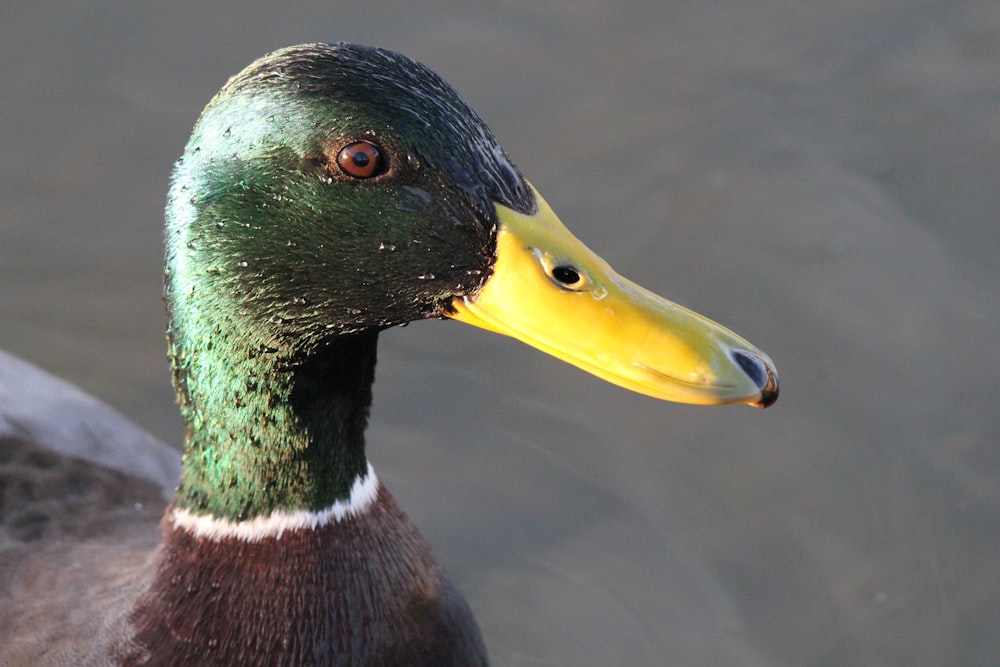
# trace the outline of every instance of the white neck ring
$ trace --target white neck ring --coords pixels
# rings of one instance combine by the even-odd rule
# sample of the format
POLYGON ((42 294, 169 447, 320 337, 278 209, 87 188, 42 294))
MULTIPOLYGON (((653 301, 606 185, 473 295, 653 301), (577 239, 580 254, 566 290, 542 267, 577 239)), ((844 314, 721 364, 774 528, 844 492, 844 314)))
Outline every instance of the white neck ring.
POLYGON ((335 501, 331 506, 318 511, 300 510, 293 511, 275 510, 268 516, 260 516, 243 521, 233 521, 209 515, 197 515, 184 508, 173 508, 168 520, 175 529, 182 529, 196 536, 216 541, 231 539, 254 542, 269 538, 279 538, 287 531, 315 529, 365 514, 376 500, 381 485, 372 466, 368 462, 367 473, 356 477, 348 499, 335 501))

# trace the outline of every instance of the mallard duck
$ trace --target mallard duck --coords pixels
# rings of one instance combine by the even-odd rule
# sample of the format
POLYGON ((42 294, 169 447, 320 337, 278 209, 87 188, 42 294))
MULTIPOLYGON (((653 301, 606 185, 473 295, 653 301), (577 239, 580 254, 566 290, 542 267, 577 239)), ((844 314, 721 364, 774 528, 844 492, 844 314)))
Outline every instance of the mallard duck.
MULTIPOLYGON (((778 396, 777 375, 768 357, 738 335, 619 276, 567 230, 475 113, 441 77, 405 56, 377 48, 348 44, 310 44, 283 49, 261 58, 230 79, 202 112, 172 178, 166 210, 166 294, 168 353, 184 428, 184 452, 177 480, 163 447, 134 434, 115 444, 93 427, 82 427, 84 445, 56 433, 60 454, 32 443, 30 419, 16 418, 2 442, 5 477, 0 664, 295 665, 479 665, 487 662, 483 640, 470 608, 432 556, 429 546, 383 485, 365 455, 365 438, 379 331, 424 318, 450 318, 519 339, 617 385, 658 398, 689 403, 769 406, 778 396)), ((40 372, 22 369, 13 375, 43 380, 40 372)))

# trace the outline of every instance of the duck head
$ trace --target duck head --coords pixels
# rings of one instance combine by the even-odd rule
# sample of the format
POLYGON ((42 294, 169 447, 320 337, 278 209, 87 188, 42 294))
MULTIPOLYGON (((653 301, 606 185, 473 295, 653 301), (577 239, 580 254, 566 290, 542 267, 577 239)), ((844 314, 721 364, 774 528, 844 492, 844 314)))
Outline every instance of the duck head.
POLYGON ((233 77, 205 109, 177 166, 168 203, 166 292, 172 341, 195 334, 204 346, 216 338, 246 351, 271 352, 290 360, 305 358, 343 336, 377 330, 423 318, 448 317, 514 337, 618 385, 662 399, 694 403, 746 403, 764 408, 777 398, 777 376, 769 357, 732 331, 625 280, 570 233, 525 178, 483 122, 442 78, 405 56, 368 46, 337 44, 292 47, 267 56, 233 77))

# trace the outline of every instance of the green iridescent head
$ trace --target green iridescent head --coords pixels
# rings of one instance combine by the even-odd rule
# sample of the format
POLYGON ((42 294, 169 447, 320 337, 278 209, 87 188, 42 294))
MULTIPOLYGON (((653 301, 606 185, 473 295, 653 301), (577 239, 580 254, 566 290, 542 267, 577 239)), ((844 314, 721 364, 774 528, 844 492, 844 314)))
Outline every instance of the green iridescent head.
POLYGON ((747 403, 766 408, 777 399, 777 375, 768 357, 728 329, 626 281, 570 233, 520 173, 481 120, 438 75, 404 56, 375 48, 346 44, 296 46, 264 57, 231 79, 206 107, 175 170, 167 208, 165 293, 168 310, 170 355, 186 433, 183 475, 176 502, 192 511, 235 519, 264 515, 276 509, 319 509, 345 497, 355 479, 367 472, 363 437, 371 396, 377 332, 386 327, 428 317, 446 316, 517 338, 611 382, 662 399, 696 403, 747 403))
POLYGON ((265 56, 232 78, 205 108, 175 169, 166 212, 166 298, 171 362, 186 432, 186 457, 177 502, 191 509, 237 519, 269 512, 275 508, 320 508, 344 496, 355 476, 365 471, 363 440, 373 375, 375 332, 385 327, 447 313, 452 298, 475 291, 490 275, 496 239, 496 201, 529 213, 535 206, 533 193, 487 127, 440 77, 407 57, 380 49, 346 44, 296 46, 265 56))
MULTIPOLYGON (((341 44, 293 47, 264 57, 231 79, 205 109, 176 168, 167 210, 168 302, 190 308, 190 289, 198 289, 193 301, 237 320, 241 333, 287 348, 318 346, 331 335, 393 325, 443 313, 450 297, 473 290, 488 277, 495 243, 495 202, 529 213, 535 205, 531 190, 487 127, 442 79, 420 64, 398 54, 364 46, 341 44), (348 171, 366 157, 370 171, 360 177, 348 171)), ((184 320, 179 308, 173 307, 175 326, 184 320)))

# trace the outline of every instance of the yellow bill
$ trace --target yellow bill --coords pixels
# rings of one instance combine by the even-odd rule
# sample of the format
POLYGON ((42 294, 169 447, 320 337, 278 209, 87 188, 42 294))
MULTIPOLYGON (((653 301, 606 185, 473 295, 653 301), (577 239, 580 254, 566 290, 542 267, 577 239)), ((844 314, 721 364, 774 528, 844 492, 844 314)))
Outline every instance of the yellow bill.
POLYGON ((497 255, 493 275, 477 294, 454 300, 451 318, 517 339, 617 385, 657 398, 684 403, 709 404, 745 403, 760 407, 770 406, 778 397, 777 373, 771 360, 749 342, 717 323, 658 296, 617 274, 606 262, 573 237, 536 190, 537 212, 529 216, 498 205, 497 255))

